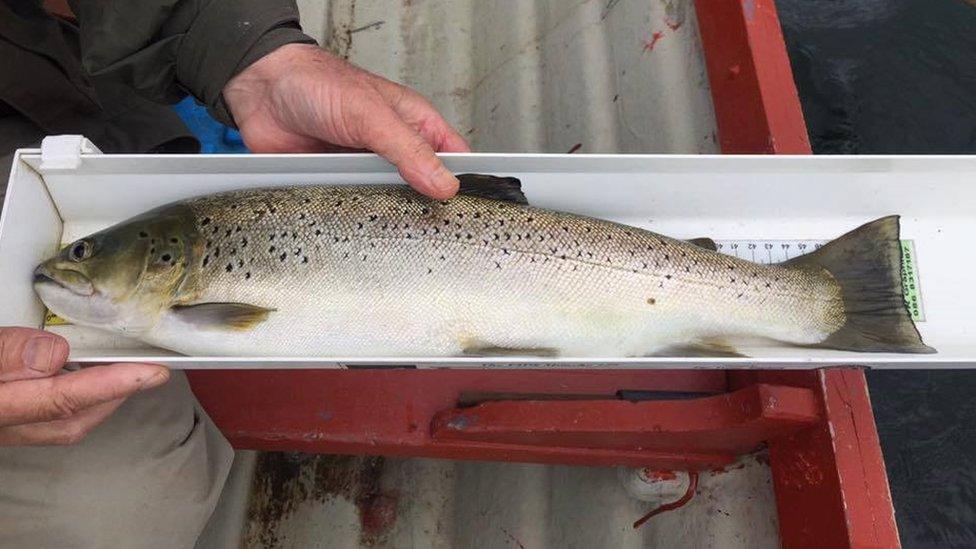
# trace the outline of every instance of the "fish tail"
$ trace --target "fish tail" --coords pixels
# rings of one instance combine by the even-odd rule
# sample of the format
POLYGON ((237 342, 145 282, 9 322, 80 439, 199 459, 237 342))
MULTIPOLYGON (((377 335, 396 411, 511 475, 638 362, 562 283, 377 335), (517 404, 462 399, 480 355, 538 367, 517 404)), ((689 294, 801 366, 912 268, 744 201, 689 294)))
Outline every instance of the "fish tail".
POLYGON ((815 346, 819 347, 867 352, 934 353, 934 349, 924 344, 910 314, 904 299, 901 270, 902 262, 899 216, 888 216, 866 224, 828 243, 815 252, 798 257, 784 263, 786 267, 813 270, 825 269, 840 286, 846 320, 844 325, 815 346))

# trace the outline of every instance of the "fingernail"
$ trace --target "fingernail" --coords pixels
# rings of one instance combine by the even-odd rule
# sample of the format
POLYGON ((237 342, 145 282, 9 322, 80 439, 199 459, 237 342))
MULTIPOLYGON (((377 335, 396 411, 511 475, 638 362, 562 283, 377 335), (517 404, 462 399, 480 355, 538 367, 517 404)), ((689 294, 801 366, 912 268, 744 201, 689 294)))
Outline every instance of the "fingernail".
POLYGON ((453 195, 459 187, 459 180, 448 170, 444 167, 441 167, 435 172, 431 178, 431 185, 439 192, 453 195))
POLYGON ((46 373, 50 372, 55 365, 53 363, 56 346, 59 342, 57 338, 49 336, 37 336, 28 341, 22 353, 23 364, 29 369, 37 372, 46 373))
POLYGON ((140 386, 141 390, 151 389, 165 384, 169 378, 169 370, 163 369, 155 373, 151 376, 144 380, 140 386))

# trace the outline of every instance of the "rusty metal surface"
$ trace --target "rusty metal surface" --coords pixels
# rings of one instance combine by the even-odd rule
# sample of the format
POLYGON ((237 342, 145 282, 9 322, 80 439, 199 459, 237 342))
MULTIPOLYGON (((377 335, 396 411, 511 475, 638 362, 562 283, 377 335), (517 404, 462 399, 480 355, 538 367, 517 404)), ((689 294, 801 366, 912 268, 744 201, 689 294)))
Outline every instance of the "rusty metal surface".
POLYGON ((639 530, 632 529, 632 522, 649 510, 649 504, 629 495, 616 469, 457 462, 442 460, 320 456, 281 453, 263 455, 257 465, 243 548, 421 547, 438 548, 469 547, 510 548, 681 547, 774 548, 779 546, 770 475, 763 454, 747 456, 729 468, 702 473, 696 496, 682 508, 655 517, 639 530))

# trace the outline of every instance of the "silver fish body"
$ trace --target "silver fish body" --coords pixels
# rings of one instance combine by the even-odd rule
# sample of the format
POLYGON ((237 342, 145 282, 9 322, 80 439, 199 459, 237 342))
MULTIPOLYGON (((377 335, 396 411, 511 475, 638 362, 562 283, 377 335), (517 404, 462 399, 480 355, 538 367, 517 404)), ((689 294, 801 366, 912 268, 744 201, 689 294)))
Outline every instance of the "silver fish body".
MULTIPOLYGON (((499 352, 587 357, 642 356, 730 336, 757 336, 800 345, 827 344, 850 323, 842 280, 817 265, 758 265, 645 230, 513 202, 466 195, 444 202, 430 200, 400 186, 312 186, 238 191, 188 200, 154 214, 171 220, 185 266, 179 285, 153 324, 134 334, 151 344, 192 355, 307 356, 450 356, 499 352), (263 313, 238 325, 226 322, 226 310, 240 306, 254 307, 263 313)), ((151 248, 157 257, 166 247, 151 248)))

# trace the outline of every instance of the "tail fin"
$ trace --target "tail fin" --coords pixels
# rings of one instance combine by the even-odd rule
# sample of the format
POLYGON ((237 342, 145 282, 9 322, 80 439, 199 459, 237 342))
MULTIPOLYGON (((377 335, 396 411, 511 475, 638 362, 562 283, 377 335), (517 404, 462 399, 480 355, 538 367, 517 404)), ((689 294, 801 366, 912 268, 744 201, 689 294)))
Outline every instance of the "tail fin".
POLYGON ((937 352, 924 344, 904 301, 901 272, 902 254, 899 236, 899 216, 888 216, 866 224, 830 242, 815 252, 792 259, 783 265, 795 268, 826 269, 841 286, 847 322, 816 347, 870 352, 931 353, 937 352))

